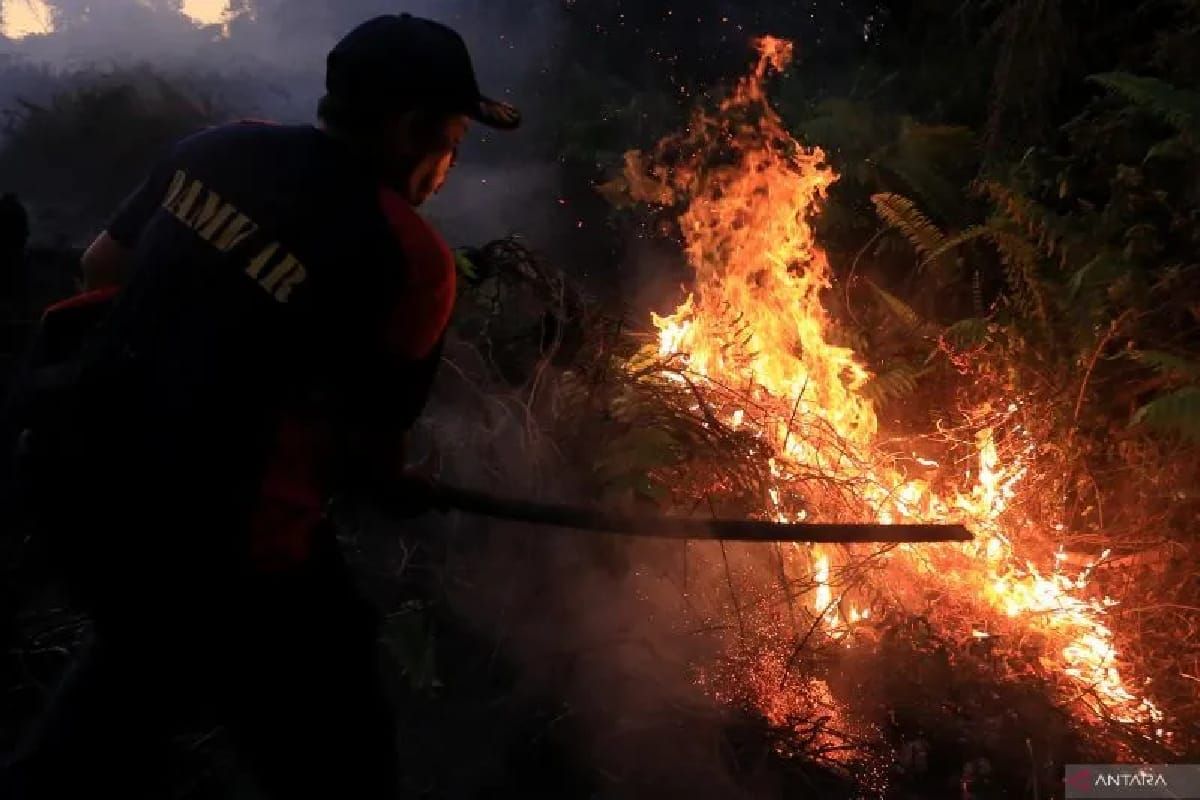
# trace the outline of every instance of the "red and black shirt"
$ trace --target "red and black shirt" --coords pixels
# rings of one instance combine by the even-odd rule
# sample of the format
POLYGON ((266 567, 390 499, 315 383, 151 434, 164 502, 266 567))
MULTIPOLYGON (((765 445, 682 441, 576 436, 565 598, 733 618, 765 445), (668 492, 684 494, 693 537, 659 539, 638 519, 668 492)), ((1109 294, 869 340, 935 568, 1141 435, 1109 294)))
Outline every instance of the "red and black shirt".
POLYGON ((127 390, 120 417, 129 431, 123 466, 166 505, 199 515, 205 525, 245 525, 250 550, 262 566, 283 566, 303 560, 326 496, 340 481, 355 480, 363 452, 409 427, 425 404, 455 296, 455 264, 445 243, 398 194, 386 187, 343 144, 314 128, 241 123, 208 130, 180 142, 111 221, 108 234, 135 250, 134 264, 103 336, 108 355, 127 390))

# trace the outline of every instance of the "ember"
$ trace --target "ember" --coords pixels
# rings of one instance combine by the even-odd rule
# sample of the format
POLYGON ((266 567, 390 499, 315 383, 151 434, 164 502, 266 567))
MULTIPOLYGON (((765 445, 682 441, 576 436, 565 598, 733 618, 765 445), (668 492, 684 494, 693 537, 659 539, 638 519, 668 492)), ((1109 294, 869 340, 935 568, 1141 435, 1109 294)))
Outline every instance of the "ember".
MULTIPOLYGON (((794 140, 767 99, 763 82, 792 59, 792 43, 768 36, 757 41, 758 61, 714 112, 698 111, 685 131, 662 140, 652 154, 628 153, 624 177, 635 200, 683 209, 677 221, 696 282, 674 314, 653 317, 662 373, 644 378, 693 385, 719 421, 740 433, 750 431, 768 447, 771 487, 758 514, 778 521, 814 520, 964 523, 976 533, 976 542, 964 545, 904 545, 888 550, 800 548, 779 551, 784 577, 812 576, 806 602, 824 636, 847 644, 876 610, 932 590, 954 600, 957 611, 938 621, 958 641, 1036 634, 1039 665, 1051 675, 1065 702, 1076 703, 1093 719, 1157 728, 1164 714, 1122 669, 1105 610, 1113 601, 1096 595, 1090 584, 1092 569, 1105 555, 1078 574, 1068 574, 1061 553, 1041 562, 1041 548, 1021 544, 1053 537, 1058 520, 1033 518, 1019 509, 1022 485, 1038 443, 1024 425, 1019 401, 970 410, 975 466, 939 482, 908 476, 897 451, 915 456, 919 443, 882 443, 875 409, 864 388, 872 376, 853 349, 834 343, 834 327, 821 296, 833 284, 830 267, 809 223, 836 176, 822 152, 794 140), (868 570, 848 569, 866 558, 868 570)), ((768 720, 779 721, 816 695, 835 702, 818 679, 786 681, 790 663, 761 658, 739 660, 740 669, 704 679, 716 697, 749 699, 768 720), (741 683, 758 687, 748 695, 729 689, 741 683)), ((916 456, 922 468, 938 469, 937 460, 916 456)), ((762 630, 763 639, 779 638, 775 630, 762 630)))

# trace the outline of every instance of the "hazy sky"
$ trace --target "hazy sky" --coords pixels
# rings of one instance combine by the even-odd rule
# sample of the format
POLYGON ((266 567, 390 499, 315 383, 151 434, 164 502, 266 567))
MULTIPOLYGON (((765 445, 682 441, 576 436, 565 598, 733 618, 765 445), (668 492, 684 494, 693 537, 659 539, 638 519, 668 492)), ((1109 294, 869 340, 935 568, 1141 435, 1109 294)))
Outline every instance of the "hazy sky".
MULTIPOLYGON (((34 71, 13 69, 13 65, 44 65, 53 70, 105 69, 126 64, 148 63, 168 75, 199 76, 215 74, 230 75, 239 106, 230 110, 234 116, 266 117, 286 122, 310 121, 323 88, 324 57, 338 38, 359 22, 377 14, 405 11, 451 23, 468 41, 484 91, 518 104, 530 120, 540 119, 538 82, 552 60, 562 0, 530 0, 526 4, 491 0, 91 0, 0 0, 0 67, 0 107, 10 106, 17 98, 40 100, 55 87, 34 71)), ((464 149, 462 161, 444 195, 431 202, 430 214, 447 221, 447 236, 457 243, 475 242, 520 230, 536 236, 560 225, 554 153, 539 153, 528 127, 515 135, 499 137, 478 130, 464 149)))

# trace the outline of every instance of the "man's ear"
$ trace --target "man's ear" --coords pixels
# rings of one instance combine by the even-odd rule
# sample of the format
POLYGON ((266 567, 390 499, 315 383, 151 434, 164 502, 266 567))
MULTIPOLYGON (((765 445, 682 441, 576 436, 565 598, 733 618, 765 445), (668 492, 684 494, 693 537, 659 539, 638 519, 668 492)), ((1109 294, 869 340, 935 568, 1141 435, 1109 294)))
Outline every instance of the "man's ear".
POLYGON ((430 118, 426 112, 418 109, 411 109, 391 118, 385 126, 388 139, 396 146, 399 151, 406 155, 418 154, 424 150, 424 143, 429 137, 430 118))

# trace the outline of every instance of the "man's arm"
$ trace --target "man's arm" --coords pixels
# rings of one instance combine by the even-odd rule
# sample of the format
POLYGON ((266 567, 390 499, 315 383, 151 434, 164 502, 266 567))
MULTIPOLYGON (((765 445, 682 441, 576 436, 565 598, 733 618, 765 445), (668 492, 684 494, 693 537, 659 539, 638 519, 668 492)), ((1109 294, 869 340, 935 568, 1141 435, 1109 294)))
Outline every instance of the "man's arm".
POLYGON ((132 249, 113 238, 106 229, 92 242, 83 255, 81 261, 84 289, 88 291, 121 284, 125 275, 131 259, 132 249))
POLYGON ((367 393, 370 412, 364 415, 373 431, 367 459, 375 480, 391 482, 403 476, 405 436, 425 407, 441 360, 444 338, 454 305, 456 292, 456 267, 450 250, 437 232, 424 221, 409 204, 389 189, 382 189, 379 196, 381 207, 402 254, 403 275, 379 336, 379 359, 374 369, 378 383, 367 393))
POLYGON ((136 190, 126 199, 101 232, 84 253, 81 263, 85 290, 90 290, 123 284, 132 260, 132 255, 143 230, 163 201, 173 172, 172 160, 168 158, 160 162, 136 190))
POLYGON ((390 360, 372 394, 371 400, 362 411, 359 453, 366 481, 387 486, 404 476, 407 455, 405 447, 409 432, 427 404, 440 363, 443 346, 440 338, 431 351, 419 359, 390 360))

